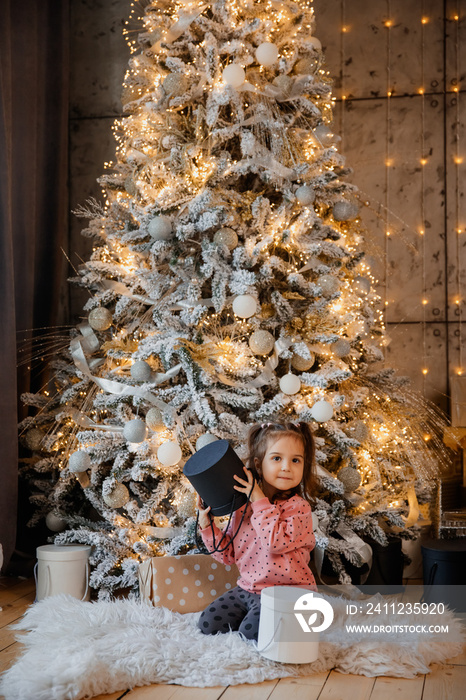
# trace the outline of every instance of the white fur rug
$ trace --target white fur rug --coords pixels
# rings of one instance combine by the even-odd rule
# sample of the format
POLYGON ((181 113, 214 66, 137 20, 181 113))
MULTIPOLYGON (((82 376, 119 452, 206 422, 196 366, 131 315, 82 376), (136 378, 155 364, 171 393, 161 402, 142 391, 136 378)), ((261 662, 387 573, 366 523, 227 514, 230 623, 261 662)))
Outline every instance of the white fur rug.
MULTIPOLYGON (((410 678, 420 673, 427 673, 432 662, 440 663, 462 651, 463 631, 461 622, 448 610, 442 618, 442 623, 451 625, 449 636, 433 638, 426 634, 397 637, 383 636, 379 643, 362 635, 350 637, 343 627, 348 621, 345 611, 347 600, 331 597, 335 617, 330 629, 321 634, 320 655, 314 663, 304 665, 280 664, 266 659, 258 653, 254 642, 247 642, 236 632, 214 636, 205 636, 196 627, 197 613, 181 614, 140 602, 125 600, 93 603, 81 602, 69 596, 61 595, 42 600, 30 607, 15 629, 28 632, 20 638, 25 647, 24 653, 2 677, 0 691, 7 700, 75 700, 143 685, 166 683, 200 687, 257 682, 286 676, 307 675, 331 669, 368 676, 387 675, 410 678)), ((378 615, 377 624, 394 624, 390 616, 378 615)), ((351 624, 367 623, 367 616, 353 615, 351 624)), ((415 624, 416 616, 403 617, 403 624, 415 624)))

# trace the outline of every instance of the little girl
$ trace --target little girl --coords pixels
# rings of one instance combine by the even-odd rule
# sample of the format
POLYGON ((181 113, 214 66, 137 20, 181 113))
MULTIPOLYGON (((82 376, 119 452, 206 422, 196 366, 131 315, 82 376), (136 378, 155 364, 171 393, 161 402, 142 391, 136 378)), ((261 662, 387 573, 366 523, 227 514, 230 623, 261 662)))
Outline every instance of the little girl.
MULTIPOLYGON (((238 483, 234 488, 238 491, 247 494, 252 490, 249 503, 234 512, 227 534, 223 538, 218 552, 212 552, 213 558, 225 564, 237 564, 240 574, 237 586, 216 599, 202 612, 198 625, 204 634, 226 633, 230 630, 239 630, 246 638, 257 640, 260 609, 260 591, 267 586, 297 586, 315 589, 315 581, 309 566, 310 552, 315 546, 310 501, 313 495, 315 482, 314 461, 315 446, 312 433, 307 423, 286 422, 255 425, 250 431, 248 442, 249 455, 248 468, 244 467, 246 478, 235 477, 238 483), (232 541, 228 533, 235 533, 245 509, 244 518, 238 533, 232 541)), ((211 521, 210 507, 202 509, 202 502, 198 498, 199 518, 202 539, 209 550, 213 550, 212 528, 217 544, 224 533, 211 521)))

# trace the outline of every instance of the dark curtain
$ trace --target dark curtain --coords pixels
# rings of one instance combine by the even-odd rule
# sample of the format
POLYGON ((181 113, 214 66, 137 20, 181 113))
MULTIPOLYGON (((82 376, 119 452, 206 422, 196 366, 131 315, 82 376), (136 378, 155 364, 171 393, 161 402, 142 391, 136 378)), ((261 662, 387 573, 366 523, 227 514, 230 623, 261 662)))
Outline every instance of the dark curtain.
POLYGON ((19 333, 23 338, 34 329, 56 326, 63 323, 65 314, 64 291, 65 266, 61 248, 67 250, 68 194, 67 180, 68 164, 69 10, 69 0, 0 0, 0 318, 1 328, 0 399, 0 542, 4 551, 4 570, 15 548, 17 524, 22 528, 26 514, 22 512, 24 501, 20 500, 18 514, 18 461, 17 418, 23 414, 17 397, 21 392, 37 388, 26 365, 17 372, 16 341, 19 333))

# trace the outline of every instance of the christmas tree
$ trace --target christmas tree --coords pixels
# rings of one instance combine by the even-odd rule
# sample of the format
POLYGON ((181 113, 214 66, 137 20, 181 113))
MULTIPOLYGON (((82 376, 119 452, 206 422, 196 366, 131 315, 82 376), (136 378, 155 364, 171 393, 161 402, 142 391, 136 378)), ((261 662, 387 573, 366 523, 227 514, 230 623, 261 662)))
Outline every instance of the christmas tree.
POLYGON ((180 2, 161 0, 147 3, 123 87, 124 118, 115 121, 116 159, 100 179, 106 202, 91 201, 77 213, 90 219, 84 234, 95 240, 94 252, 74 280, 92 293, 67 349, 53 363, 55 378, 45 392, 24 397, 37 411, 22 423, 23 442, 33 451, 22 470, 35 484, 36 520, 45 516, 57 543, 93 544, 91 584, 104 598, 120 587, 136 589, 138 563, 148 557, 195 550, 195 497, 181 469, 191 454, 212 440, 228 439, 243 459, 248 428, 257 421, 296 420, 308 421, 316 434, 319 487, 314 509, 320 523, 316 542, 341 582, 349 581, 348 565, 360 567, 368 560, 362 536, 384 545, 391 535, 416 536, 419 501, 426 500, 442 456, 438 411, 411 391, 406 381, 384 366, 385 330, 374 278, 365 259, 365 233, 360 215, 362 204, 332 130, 332 94, 310 1, 228 0, 180 2))

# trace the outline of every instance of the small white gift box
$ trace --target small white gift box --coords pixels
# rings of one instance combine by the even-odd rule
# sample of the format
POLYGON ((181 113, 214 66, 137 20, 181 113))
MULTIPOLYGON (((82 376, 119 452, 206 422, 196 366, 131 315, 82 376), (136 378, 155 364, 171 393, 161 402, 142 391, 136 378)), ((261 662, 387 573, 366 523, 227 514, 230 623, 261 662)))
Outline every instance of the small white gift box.
POLYGON ((36 600, 38 601, 44 598, 62 593, 70 595, 81 600, 89 600, 90 596, 89 585, 89 565, 88 561, 91 550, 91 546, 81 545, 44 545, 37 548, 37 562, 35 570, 36 582, 36 600))

